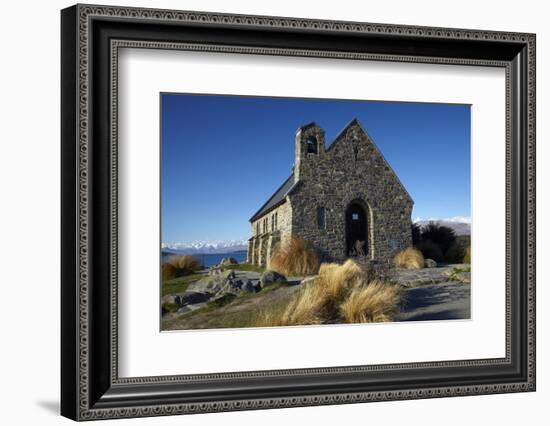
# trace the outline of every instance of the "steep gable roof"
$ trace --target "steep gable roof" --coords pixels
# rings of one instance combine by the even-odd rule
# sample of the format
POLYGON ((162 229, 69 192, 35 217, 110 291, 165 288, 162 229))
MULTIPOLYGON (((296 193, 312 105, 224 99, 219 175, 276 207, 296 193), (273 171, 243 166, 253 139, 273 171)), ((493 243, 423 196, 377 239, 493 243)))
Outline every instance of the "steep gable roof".
MULTIPOLYGON (((251 223, 283 203, 290 192, 297 184, 294 180, 294 171, 275 192, 249 220, 251 223)), ((326 152, 330 152, 340 141, 345 140, 345 136, 348 129, 353 126, 356 125, 371 143, 378 154, 395 177, 398 183, 409 200, 413 202, 412 198, 393 169, 389 164, 371 137, 361 124, 357 118, 353 118, 338 134, 330 145, 326 148, 326 152)), ((303 129, 315 125, 316 125, 315 121, 301 127, 303 129)))
POLYGON ((348 122, 336 136, 327 148, 326 151, 329 151, 333 149, 339 141, 344 139, 344 135, 345 136, 348 129, 354 125, 357 125, 363 133, 365 133, 370 140, 372 140, 365 130, 363 128, 357 118, 353 118, 350 122, 348 122))
POLYGON ((357 126, 370 142, 374 148, 376 152, 380 157, 396 179, 401 188, 410 201, 414 203, 412 198, 401 181, 399 177, 381 152, 371 136, 368 133, 361 124, 357 118, 353 118, 338 134, 330 145, 326 150, 328 152, 332 150, 341 140, 345 140, 344 136, 345 136, 348 129, 353 126, 357 126))

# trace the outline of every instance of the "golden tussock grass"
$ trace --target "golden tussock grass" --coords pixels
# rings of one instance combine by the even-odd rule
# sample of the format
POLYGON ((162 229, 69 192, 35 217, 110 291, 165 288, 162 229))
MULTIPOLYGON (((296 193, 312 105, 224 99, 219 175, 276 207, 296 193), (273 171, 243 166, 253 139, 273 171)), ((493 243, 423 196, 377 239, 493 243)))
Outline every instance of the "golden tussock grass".
POLYGON ((420 269, 424 267, 424 258, 423 254, 419 250, 412 247, 409 247, 399 252, 394 258, 394 265, 397 267, 409 269, 420 269))
POLYGON ((391 321, 398 312, 401 299, 401 291, 399 286, 390 284, 376 280, 371 282, 365 287, 353 289, 348 298, 344 301, 340 307, 342 316, 347 323, 359 323, 382 322, 391 321))
POLYGON ((285 275, 311 275, 317 273, 319 266, 319 259, 314 249, 303 238, 297 237, 291 237, 290 240, 276 250, 270 260, 269 268, 285 275))
POLYGON ((193 274, 203 268, 202 267, 201 262, 196 257, 189 255, 183 255, 181 256, 174 256, 170 258, 165 262, 161 266, 163 280, 167 280, 179 277, 185 275, 193 274))
POLYGON ((330 263, 321 265, 318 278, 304 284, 286 306, 281 306, 261 312, 258 316, 256 326, 274 326, 307 325, 329 323, 390 321, 399 309, 400 295, 397 286, 378 281, 369 282, 368 269, 351 260, 347 260, 343 265, 330 263))
POLYGON ((167 263, 168 263, 179 269, 191 272, 195 272, 202 267, 201 263, 197 257, 190 255, 183 255, 181 256, 175 256, 170 258, 167 263))

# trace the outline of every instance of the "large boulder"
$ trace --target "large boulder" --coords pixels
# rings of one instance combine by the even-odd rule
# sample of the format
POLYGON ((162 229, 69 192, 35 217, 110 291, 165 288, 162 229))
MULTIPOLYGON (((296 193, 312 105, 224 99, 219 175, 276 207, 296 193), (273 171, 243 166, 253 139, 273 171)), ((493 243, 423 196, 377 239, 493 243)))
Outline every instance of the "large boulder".
POLYGON ((243 285, 243 283, 241 280, 229 279, 225 282, 225 285, 221 288, 217 294, 217 295, 230 294, 238 295, 241 293, 241 289, 243 285))
POLYGON ((215 275, 207 276, 189 285, 186 291, 200 292, 205 293, 216 294, 226 285, 227 281, 235 278, 235 272, 230 270, 215 275))
POLYGON ((166 295, 161 298, 162 313, 164 315, 173 312, 177 310, 179 306, 177 302, 176 301, 176 296, 174 295, 166 295))
POLYGON ((466 284, 470 284, 471 280, 471 275, 469 271, 461 271, 452 275, 452 278, 461 283, 466 284))
POLYGON ((170 294, 171 295, 166 295, 162 297, 161 301, 163 305, 173 305, 177 303, 176 300, 176 295, 170 294))
POLYGON ((212 294, 204 292, 186 291, 186 292, 175 295, 175 300, 176 304, 180 306, 180 307, 192 304, 205 303, 212 295, 212 294))
POLYGON ((425 259, 424 264, 425 267, 428 268, 433 268, 437 267, 437 262, 435 260, 431 259, 427 258, 429 259, 425 259))
POLYGON ((244 291, 252 293, 258 292, 261 288, 261 286, 259 282, 253 282, 253 281, 249 279, 242 285, 241 289, 244 291))
POLYGON ((283 275, 275 271, 271 270, 267 270, 261 275, 260 280, 260 284, 261 288, 271 285, 277 282, 282 283, 283 283, 287 282, 287 278, 283 275))

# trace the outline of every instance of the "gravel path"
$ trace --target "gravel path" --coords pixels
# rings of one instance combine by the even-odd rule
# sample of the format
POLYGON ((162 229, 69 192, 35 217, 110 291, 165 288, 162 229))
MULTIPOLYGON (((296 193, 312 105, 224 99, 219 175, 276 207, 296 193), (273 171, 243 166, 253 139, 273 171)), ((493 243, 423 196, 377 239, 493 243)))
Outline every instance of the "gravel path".
POLYGON ((469 319, 471 315, 470 304, 470 295, 469 272, 464 272, 452 275, 453 270, 464 269, 466 265, 447 265, 442 267, 428 268, 417 270, 396 270, 394 280, 405 287, 405 301, 403 311, 395 320, 402 321, 469 319), (467 281, 467 283, 458 282, 458 278, 467 281))
POLYGON ((442 320, 463 319, 470 319, 470 285, 461 283, 454 281, 448 281, 440 283, 408 288, 405 293, 405 305, 403 311, 396 319, 398 321, 442 320))

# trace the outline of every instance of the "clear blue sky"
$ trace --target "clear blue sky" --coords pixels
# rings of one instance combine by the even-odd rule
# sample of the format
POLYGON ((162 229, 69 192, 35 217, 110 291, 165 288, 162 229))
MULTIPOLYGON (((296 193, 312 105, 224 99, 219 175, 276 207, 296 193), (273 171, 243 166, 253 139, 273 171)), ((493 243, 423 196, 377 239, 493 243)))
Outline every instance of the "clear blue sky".
POLYGON ((456 216, 470 216, 470 106, 464 105, 331 100, 201 95, 161 94, 161 199, 162 243, 225 240, 248 238, 250 230, 248 220, 289 175, 294 161, 294 136, 297 128, 312 121, 325 128, 327 146, 349 121, 356 117, 373 139, 414 200, 413 218, 442 218, 456 216))

